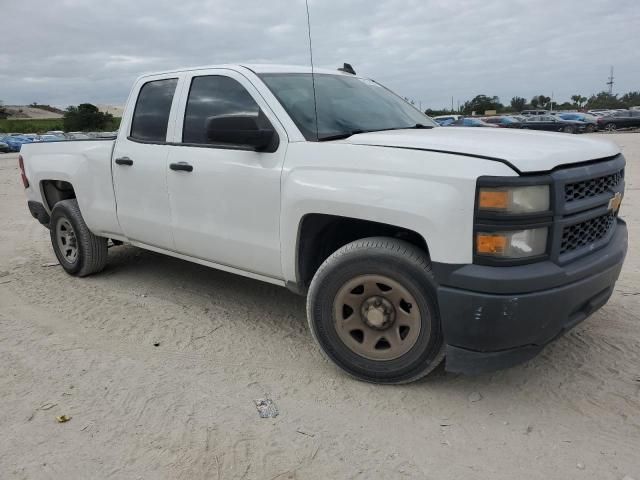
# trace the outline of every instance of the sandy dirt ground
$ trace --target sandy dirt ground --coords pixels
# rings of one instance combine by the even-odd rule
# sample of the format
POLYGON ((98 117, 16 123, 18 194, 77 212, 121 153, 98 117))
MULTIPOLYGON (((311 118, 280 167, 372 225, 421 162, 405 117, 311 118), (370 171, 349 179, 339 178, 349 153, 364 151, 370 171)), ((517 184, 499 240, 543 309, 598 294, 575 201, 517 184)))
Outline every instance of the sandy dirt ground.
POLYGON ((630 251, 615 293, 607 305, 528 364, 497 373, 468 377, 440 372, 412 385, 381 387, 352 380, 324 360, 314 344, 306 326, 304 299, 277 287, 126 246, 110 249, 109 265, 102 274, 83 279, 70 277, 58 266, 44 266, 55 260, 46 230, 30 217, 19 181, 15 155, 0 155, 0 479, 406 479, 640 479, 640 252, 637 245, 640 232, 640 134, 606 135, 622 147, 628 160, 627 191, 621 212, 630 225, 630 251), (273 419, 259 418, 254 401, 267 395, 274 400, 281 414, 273 419), (73 417, 67 423, 56 423, 56 415, 73 417))

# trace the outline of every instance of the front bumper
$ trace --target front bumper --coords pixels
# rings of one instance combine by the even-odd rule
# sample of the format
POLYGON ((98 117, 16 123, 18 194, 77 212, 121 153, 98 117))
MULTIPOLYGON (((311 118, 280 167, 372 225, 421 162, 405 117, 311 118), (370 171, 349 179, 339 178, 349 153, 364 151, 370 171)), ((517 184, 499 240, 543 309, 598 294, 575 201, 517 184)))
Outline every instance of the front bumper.
POLYGON ((614 235, 606 246, 589 255, 562 267, 550 261, 514 267, 497 267, 470 265, 449 268, 439 265, 434 270, 439 281, 438 298, 446 348, 446 367, 448 371, 472 374, 495 370, 515 365, 533 358, 550 342, 589 316, 605 304, 611 295, 627 251, 627 231, 625 222, 618 220, 614 235))

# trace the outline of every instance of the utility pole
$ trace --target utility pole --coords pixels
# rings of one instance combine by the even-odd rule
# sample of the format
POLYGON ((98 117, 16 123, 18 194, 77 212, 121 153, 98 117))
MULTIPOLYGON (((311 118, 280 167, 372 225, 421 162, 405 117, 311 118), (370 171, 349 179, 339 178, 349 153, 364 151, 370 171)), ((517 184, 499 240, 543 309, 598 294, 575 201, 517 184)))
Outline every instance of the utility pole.
POLYGON ((452 95, 451 100, 451 112, 455 111, 454 110, 454 98, 452 95))
POLYGON ((606 83, 609 87, 608 91, 610 96, 613 92, 614 78, 613 74, 614 72, 614 68, 615 67, 611 66, 610 73, 610 75, 607 83, 606 83))

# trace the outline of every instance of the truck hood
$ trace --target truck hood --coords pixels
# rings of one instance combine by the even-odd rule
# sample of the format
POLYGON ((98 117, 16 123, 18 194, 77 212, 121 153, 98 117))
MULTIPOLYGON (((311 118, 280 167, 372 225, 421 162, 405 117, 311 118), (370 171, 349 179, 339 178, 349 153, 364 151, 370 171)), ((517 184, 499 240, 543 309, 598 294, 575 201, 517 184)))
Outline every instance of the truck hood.
POLYGON ((610 157, 620 153, 619 148, 609 141, 564 133, 533 132, 511 129, 459 127, 438 127, 431 129, 421 129, 395 130, 357 134, 343 140, 351 144, 402 148, 449 153, 500 161, 507 163, 519 172, 540 172, 547 171, 559 166, 610 157))

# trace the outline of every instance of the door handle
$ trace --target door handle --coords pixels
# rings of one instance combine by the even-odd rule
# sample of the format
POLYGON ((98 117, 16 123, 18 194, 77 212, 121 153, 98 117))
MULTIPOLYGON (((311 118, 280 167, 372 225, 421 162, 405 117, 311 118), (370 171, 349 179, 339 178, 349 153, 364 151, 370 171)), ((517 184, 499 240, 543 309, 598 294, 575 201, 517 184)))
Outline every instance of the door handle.
POLYGON ((179 162, 177 163, 171 163, 169 167, 170 167, 171 170, 177 171, 181 171, 192 172, 193 170, 193 166, 185 162, 179 162))
POLYGON ((124 156, 126 157, 120 157, 115 159, 115 163, 118 165, 125 165, 129 166, 133 165, 133 160, 128 157, 124 156))

